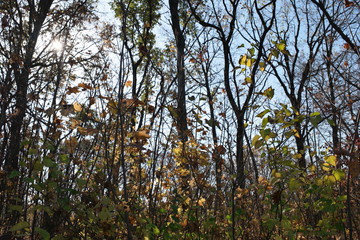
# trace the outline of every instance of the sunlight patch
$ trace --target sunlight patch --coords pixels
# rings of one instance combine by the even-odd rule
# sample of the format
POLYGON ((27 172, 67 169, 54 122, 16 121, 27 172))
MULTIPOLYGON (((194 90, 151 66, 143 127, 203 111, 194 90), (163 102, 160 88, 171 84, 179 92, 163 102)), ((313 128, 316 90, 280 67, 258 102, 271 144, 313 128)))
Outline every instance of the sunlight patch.
POLYGON ((59 52, 63 49, 64 45, 60 40, 56 39, 54 40, 53 41, 51 45, 51 47, 55 52, 59 52))

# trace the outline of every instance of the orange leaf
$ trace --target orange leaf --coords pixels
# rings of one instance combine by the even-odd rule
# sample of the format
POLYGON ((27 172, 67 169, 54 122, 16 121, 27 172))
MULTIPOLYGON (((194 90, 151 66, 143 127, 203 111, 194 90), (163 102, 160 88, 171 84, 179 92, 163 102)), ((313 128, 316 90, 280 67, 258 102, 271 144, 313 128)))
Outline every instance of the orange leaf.
POLYGON ((195 58, 191 58, 189 61, 189 62, 194 63, 196 63, 196 59, 195 58))
POLYGON ((130 81, 126 81, 125 84, 126 87, 131 87, 132 85, 132 81, 128 80, 130 81))

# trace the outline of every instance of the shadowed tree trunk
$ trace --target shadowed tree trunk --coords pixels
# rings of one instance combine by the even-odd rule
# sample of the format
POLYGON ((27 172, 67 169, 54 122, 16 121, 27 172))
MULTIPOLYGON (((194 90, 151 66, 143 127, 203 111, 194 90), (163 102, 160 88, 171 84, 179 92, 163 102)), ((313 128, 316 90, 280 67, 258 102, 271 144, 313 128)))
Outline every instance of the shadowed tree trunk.
POLYGON ((185 39, 183 31, 180 27, 179 10, 179 0, 169 0, 170 12, 171 15, 172 29, 175 37, 177 53, 177 117, 176 122, 179 135, 182 142, 186 142, 188 139, 187 113, 186 110, 185 87, 185 68, 184 64, 185 52, 185 39))

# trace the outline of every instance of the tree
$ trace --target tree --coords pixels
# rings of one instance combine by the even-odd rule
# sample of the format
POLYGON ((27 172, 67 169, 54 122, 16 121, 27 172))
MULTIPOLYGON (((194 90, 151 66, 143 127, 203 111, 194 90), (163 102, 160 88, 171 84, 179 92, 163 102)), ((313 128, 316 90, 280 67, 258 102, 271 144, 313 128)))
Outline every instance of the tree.
POLYGON ((1 2, 0 67, 0 202, 0 238, 59 239, 326 239, 340 238, 358 239, 358 222, 359 134, 358 39, 357 2, 346 2, 310 0, 302 2, 275 0, 263 1, 169 0, 163 8, 158 0, 122 0, 110 1, 115 18, 110 22, 103 22, 98 7, 103 1, 19 1, 1 2))

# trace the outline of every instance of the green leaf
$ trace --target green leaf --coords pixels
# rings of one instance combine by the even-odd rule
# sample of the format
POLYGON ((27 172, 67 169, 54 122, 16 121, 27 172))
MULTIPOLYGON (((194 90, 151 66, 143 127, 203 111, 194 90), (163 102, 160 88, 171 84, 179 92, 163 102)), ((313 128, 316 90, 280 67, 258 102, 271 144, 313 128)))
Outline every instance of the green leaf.
POLYGON ((99 218, 103 221, 105 221, 110 218, 110 216, 109 212, 105 209, 104 209, 100 212, 99 213, 99 218))
MULTIPOLYGON (((281 222, 281 226, 286 230, 290 230, 292 227, 291 221, 289 220, 282 220, 281 222)), ((284 238, 279 238, 282 239, 284 238)))
POLYGON ((31 155, 35 155, 37 152, 37 150, 32 148, 31 147, 28 151, 28 154, 31 155))
POLYGON ((28 222, 23 221, 18 223, 9 229, 11 230, 9 231, 16 231, 21 230, 30 226, 28 222))
POLYGON ((340 169, 335 169, 337 170, 333 170, 333 172, 332 172, 337 181, 339 181, 345 177, 345 173, 344 171, 340 169))
POLYGON ((43 169, 43 164, 38 160, 37 160, 34 165, 34 171, 42 171, 43 169))
POLYGON ((190 96, 187 98, 191 101, 194 101, 195 100, 195 96, 190 96))
POLYGON ((63 154, 59 155, 59 157, 61 162, 66 164, 69 163, 69 158, 67 154, 63 154))
POLYGON ((24 182, 29 183, 34 183, 35 179, 33 178, 24 178, 24 182))
POLYGON ((43 158, 43 162, 44 166, 48 167, 52 167, 56 166, 56 164, 50 157, 46 156, 43 158))
POLYGON ((160 210, 159 208, 159 213, 164 214, 167 212, 166 209, 162 208, 160 210))
POLYGON ((262 128, 265 128, 267 124, 269 121, 269 117, 265 117, 267 118, 263 118, 262 123, 262 128))
POLYGON ((293 178, 292 177, 289 181, 289 189, 292 191, 296 191, 301 185, 298 181, 297 179, 293 178))
POLYGON ((270 112, 270 111, 271 110, 267 109, 265 110, 255 116, 260 118, 264 117, 264 115, 270 112))
POLYGON ((56 236, 51 239, 54 240, 65 240, 65 238, 64 237, 60 235, 56 235, 56 236))
POLYGON ((21 205, 10 205, 9 209, 15 211, 17 211, 21 213, 22 211, 23 206, 21 205))
MULTIPOLYGON (((279 55, 279 51, 276 49, 272 49, 271 54, 272 55, 276 57, 277 59, 279 55)), ((270 57, 270 56, 269 55, 269 57, 270 57)))
POLYGON ((333 120, 329 119, 327 119, 327 123, 328 122, 330 126, 335 126, 335 124, 333 120))
POLYGON ((286 55, 291 56, 290 52, 288 50, 285 50, 281 51, 281 52, 286 55))
POLYGON ((154 225, 153 228, 153 232, 155 235, 159 235, 160 233, 160 231, 158 227, 154 225))
POLYGON ((316 128, 317 126, 322 120, 322 118, 319 112, 315 112, 315 113, 310 114, 310 121, 312 124, 312 126, 313 124, 316 128))
POLYGON ((313 112, 315 113, 311 113, 310 116, 311 117, 320 115, 320 113, 318 112, 313 112))
POLYGON ((9 178, 13 178, 19 176, 20 174, 20 172, 18 171, 12 171, 9 176, 9 178))
POLYGON ((272 99, 274 95, 274 89, 271 87, 270 87, 264 91, 263 94, 265 96, 270 99, 272 99))
POLYGON ((217 122, 217 121, 213 119, 208 119, 210 120, 205 120, 205 121, 208 125, 212 127, 215 126, 220 127, 219 122, 217 122))
POLYGON ((250 48, 249 50, 248 48, 248 52, 249 52, 251 56, 254 56, 255 50, 254 48, 250 48))
POLYGON ((252 141, 252 145, 255 146, 256 142, 258 141, 261 136, 260 135, 256 135, 256 137, 255 135, 252 141))
POLYGON ((41 228, 37 227, 35 227, 35 232, 39 234, 42 238, 44 240, 48 240, 50 239, 50 235, 49 232, 48 232, 45 230, 41 228))
POLYGON ((179 116, 176 110, 173 106, 169 106, 167 107, 170 113, 173 117, 177 119, 179 116))

